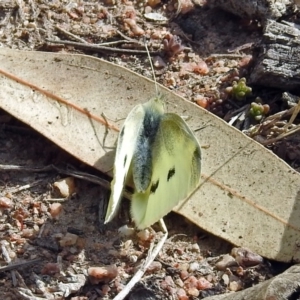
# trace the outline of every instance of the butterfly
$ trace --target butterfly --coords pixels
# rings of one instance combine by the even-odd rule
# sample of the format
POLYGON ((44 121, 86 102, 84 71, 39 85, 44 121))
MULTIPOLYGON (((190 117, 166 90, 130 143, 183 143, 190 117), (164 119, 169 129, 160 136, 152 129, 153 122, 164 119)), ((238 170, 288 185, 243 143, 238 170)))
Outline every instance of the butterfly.
POLYGON ((201 167, 201 155, 200 146, 197 139, 185 121, 178 115, 174 113, 165 113, 163 96, 157 95, 144 104, 140 104, 134 107, 127 117, 119 133, 114 164, 114 175, 111 185, 111 193, 104 223, 111 221, 117 212, 125 185, 132 182, 134 190, 131 201, 131 215, 138 229, 143 229, 152 225, 163 217, 173 209, 179 201, 190 195, 199 184, 201 167))

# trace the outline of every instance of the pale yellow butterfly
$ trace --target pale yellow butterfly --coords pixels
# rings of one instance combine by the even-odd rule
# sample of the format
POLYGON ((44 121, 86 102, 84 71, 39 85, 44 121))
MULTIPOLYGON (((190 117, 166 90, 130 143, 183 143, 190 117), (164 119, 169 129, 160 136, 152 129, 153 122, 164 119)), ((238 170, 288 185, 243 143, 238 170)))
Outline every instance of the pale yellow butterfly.
POLYGON ((185 121, 175 113, 165 113, 163 97, 158 95, 144 104, 140 104, 133 108, 127 117, 121 130, 118 139, 114 164, 114 177, 111 183, 111 193, 104 223, 111 221, 115 215, 119 206, 126 183, 133 182, 134 191, 131 202, 131 215, 138 229, 143 229, 155 223, 172 210, 177 203, 188 196, 197 186, 200 180, 201 160, 201 153, 198 141, 185 121))

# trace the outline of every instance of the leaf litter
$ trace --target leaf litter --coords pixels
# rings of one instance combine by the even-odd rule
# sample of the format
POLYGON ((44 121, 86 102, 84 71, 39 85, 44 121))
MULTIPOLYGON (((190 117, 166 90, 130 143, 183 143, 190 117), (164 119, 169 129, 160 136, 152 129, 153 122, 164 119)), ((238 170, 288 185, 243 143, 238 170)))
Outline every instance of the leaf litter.
MULTIPOLYGON (((107 0, 101 4, 97 1, 82 2, 38 1, 6 1, 1 20, 1 43, 6 47, 29 50, 65 51, 71 53, 91 53, 150 77, 152 73, 145 66, 146 58, 126 53, 126 49, 139 48, 136 53, 144 54, 142 35, 150 39, 154 51, 166 51, 162 62, 157 64, 156 74, 159 81, 179 94, 222 117, 227 113, 240 107, 240 103, 232 103, 225 92, 226 87, 247 74, 252 55, 250 42, 255 43, 259 37, 259 28, 250 28, 250 33, 240 39, 236 38, 230 40, 229 50, 227 55, 217 31, 210 36, 210 45, 206 44, 205 26, 194 32, 185 15, 193 6, 189 1, 177 3, 170 2, 166 7, 159 2, 149 1, 147 6, 141 2, 125 2, 115 6, 116 2, 107 0), (123 54, 117 55, 114 49, 79 47, 63 44, 54 44, 46 40, 67 40, 96 45, 117 39, 123 54), (153 11, 169 18, 182 13, 178 22, 172 22, 167 26, 146 21, 141 16, 153 11), (226 54, 206 57, 205 48, 211 53, 217 52, 226 54), (194 42, 201 33, 202 46, 194 42), (198 53, 204 53, 202 57, 195 53, 191 46, 198 47, 198 53), (244 51, 242 55, 238 53, 231 55, 232 51, 244 51), (240 47, 243 42, 248 47, 240 47)), ((53 185, 66 177, 56 171, 36 172, 6 170, 0 173, 1 187, 1 221, 2 269, 16 264, 15 269, 1 272, 0 292, 7 299, 110 299, 121 290, 147 253, 150 240, 156 238, 150 234, 144 241, 135 234, 129 238, 120 237, 116 230, 128 219, 125 208, 122 218, 109 227, 99 231, 99 216, 104 210, 98 196, 106 193, 102 188, 83 180, 75 180, 76 191, 68 196, 58 195, 53 185), (24 268, 24 261, 34 264, 24 268), (56 199, 54 203, 48 199, 56 199)), ((274 276, 278 271, 274 264, 254 254, 250 255, 253 266, 243 263, 243 255, 237 256, 238 251, 234 250, 230 253, 232 246, 209 235, 177 215, 171 214, 166 218, 170 237, 159 256, 141 283, 133 292, 130 299, 138 299, 135 295, 156 293, 157 299, 191 299, 195 297, 203 298, 211 295, 244 289, 274 276)), ((97 172, 85 166, 1 111, 0 119, 2 124, 0 162, 9 165, 44 166, 60 164, 65 168, 72 166, 91 174, 97 172)), ((250 134, 258 132, 269 139, 280 136, 283 132, 275 128, 286 128, 289 120, 282 112, 278 117, 267 117, 252 128, 243 121, 237 126, 250 134)), ((278 138, 272 145, 293 167, 298 168, 297 154, 291 154, 299 145, 296 138, 284 140, 278 138)), ((273 106, 272 114, 281 109, 277 106, 282 96, 277 93, 263 91, 265 102, 273 106)), ((224 12, 211 11, 207 14, 221 15, 223 20, 230 20, 224 12)), ((235 23, 231 22, 228 26, 228 36, 235 23)), ((242 249, 243 253, 252 251, 242 249)))

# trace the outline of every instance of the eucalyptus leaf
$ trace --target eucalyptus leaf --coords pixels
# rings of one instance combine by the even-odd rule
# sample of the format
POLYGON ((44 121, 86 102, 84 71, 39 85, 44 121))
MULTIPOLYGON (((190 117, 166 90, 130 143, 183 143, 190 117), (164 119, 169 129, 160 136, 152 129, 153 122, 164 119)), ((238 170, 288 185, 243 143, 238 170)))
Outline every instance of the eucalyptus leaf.
MULTIPOLYGON (((194 130, 202 148, 202 183, 189 199, 183 200, 174 210, 204 229, 236 245, 246 247, 265 257, 281 261, 300 261, 300 175, 272 153, 217 117, 176 95, 165 88, 159 87, 167 102, 167 111, 174 112, 181 116, 187 116, 190 128, 194 130)), ((132 108, 139 103, 145 102, 155 95, 155 87, 152 81, 121 67, 93 57, 78 55, 19 51, 7 49, 0 49, 0 107, 29 125, 59 146, 84 162, 104 172, 111 170, 114 155, 113 150, 118 133, 118 129, 132 108)))

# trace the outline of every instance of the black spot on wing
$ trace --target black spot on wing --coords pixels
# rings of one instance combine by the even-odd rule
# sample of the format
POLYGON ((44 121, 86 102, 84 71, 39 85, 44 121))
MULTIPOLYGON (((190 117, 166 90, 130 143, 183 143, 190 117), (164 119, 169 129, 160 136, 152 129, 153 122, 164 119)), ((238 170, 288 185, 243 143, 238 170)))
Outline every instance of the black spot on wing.
POLYGON ((155 192, 157 189, 159 185, 159 180, 155 181, 157 182, 152 183, 150 190, 150 193, 155 193, 155 192))
POLYGON ((175 167, 174 167, 168 171, 167 180, 168 182, 175 174, 175 167))
POLYGON ((201 168, 201 151, 199 147, 196 147, 193 154, 192 161, 192 175, 191 179, 192 185, 197 184, 199 180, 200 176, 201 168))
POLYGON ((196 147, 194 151, 193 156, 196 160, 201 160, 201 152, 199 147, 196 147))
POLYGON ((127 155, 125 155, 124 160, 123 166, 125 167, 127 159, 127 155))

